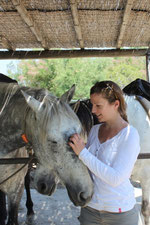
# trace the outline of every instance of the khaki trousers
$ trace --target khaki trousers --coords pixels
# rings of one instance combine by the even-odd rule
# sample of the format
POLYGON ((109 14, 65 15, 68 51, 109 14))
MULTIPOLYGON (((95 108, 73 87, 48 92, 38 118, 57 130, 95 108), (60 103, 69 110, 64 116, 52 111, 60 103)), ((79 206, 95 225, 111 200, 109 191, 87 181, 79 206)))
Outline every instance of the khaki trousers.
POLYGON ((81 208, 81 212, 79 217, 80 225, 141 225, 141 221, 139 224, 139 213, 136 207, 126 212, 118 213, 114 213, 103 211, 99 211, 89 207, 84 207, 86 208, 81 208))

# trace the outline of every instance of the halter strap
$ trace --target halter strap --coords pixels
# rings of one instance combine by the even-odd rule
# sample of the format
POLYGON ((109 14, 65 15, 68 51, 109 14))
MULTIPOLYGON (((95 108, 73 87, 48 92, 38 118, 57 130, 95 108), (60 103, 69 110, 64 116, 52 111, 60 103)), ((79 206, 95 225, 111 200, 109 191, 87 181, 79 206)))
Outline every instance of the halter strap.
POLYGON ((23 140, 25 143, 29 143, 29 142, 25 134, 22 134, 21 136, 23 140))

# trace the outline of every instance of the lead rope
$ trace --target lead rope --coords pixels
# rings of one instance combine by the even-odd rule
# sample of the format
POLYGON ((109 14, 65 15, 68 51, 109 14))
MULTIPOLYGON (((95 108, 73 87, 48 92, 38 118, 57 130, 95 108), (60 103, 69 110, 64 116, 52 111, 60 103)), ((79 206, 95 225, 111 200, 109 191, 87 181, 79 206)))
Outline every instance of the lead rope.
POLYGON ((28 161, 20 168, 15 172, 1 182, 0 181, 0 185, 4 183, 15 175, 23 169, 27 164, 31 163, 32 159, 33 161, 34 156, 32 155, 30 159, 28 160, 30 161, 28 161))

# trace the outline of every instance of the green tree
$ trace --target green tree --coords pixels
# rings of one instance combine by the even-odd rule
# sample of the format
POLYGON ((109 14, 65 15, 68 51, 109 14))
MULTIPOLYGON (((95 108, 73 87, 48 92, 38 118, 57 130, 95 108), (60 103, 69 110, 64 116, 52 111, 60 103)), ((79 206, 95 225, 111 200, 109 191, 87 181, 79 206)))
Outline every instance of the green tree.
POLYGON ((24 85, 43 88, 47 89, 57 96, 59 96, 67 90, 74 84, 76 84, 76 90, 74 98, 76 99, 89 97, 89 91, 92 85, 97 81, 108 80, 106 79, 112 80, 118 83, 122 87, 128 84, 132 81, 138 78, 146 79, 145 72, 145 58, 137 57, 129 58, 86 58, 64 59, 53 59, 31 60, 22 60, 19 64, 17 70, 13 74, 10 69, 9 72, 10 76, 17 79, 20 83, 24 85))
POLYGON ((131 82, 137 78, 144 79, 146 78, 146 73, 145 69, 146 67, 145 62, 145 58, 131 57, 129 58, 117 58, 113 59, 112 63, 109 67, 105 68, 104 72, 107 79, 109 79, 116 82, 122 87, 123 87, 131 82))

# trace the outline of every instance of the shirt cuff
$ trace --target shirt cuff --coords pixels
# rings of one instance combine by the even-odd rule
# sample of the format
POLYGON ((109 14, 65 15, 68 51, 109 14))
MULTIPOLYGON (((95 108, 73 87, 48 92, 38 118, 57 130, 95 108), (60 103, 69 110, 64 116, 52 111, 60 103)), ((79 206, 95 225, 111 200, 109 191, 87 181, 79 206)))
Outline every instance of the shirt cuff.
POLYGON ((86 147, 80 152, 79 157, 79 159, 82 160, 86 157, 84 156, 87 156, 88 151, 89 152, 86 147))

